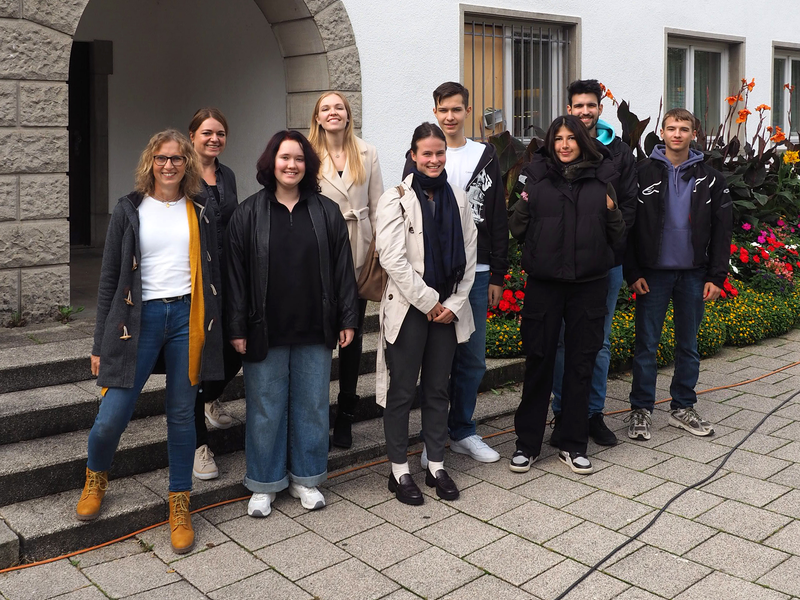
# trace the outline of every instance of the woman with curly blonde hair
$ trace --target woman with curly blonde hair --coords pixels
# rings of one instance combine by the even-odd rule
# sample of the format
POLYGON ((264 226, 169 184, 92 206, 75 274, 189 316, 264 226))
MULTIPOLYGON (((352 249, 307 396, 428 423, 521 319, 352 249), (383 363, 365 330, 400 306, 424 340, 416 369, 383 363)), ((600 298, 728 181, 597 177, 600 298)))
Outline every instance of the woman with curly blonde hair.
MULTIPOLYGON (((343 93, 333 91, 323 93, 317 100, 311 120, 308 139, 320 159, 319 185, 322 194, 335 202, 343 214, 347 225, 356 279, 367 260, 367 254, 374 232, 377 203, 384 190, 376 148, 355 136, 351 107, 343 93)), ((359 324, 353 344, 339 350, 339 390, 337 414, 333 429, 332 444, 347 449, 352 445, 351 427, 359 397, 356 392, 362 348, 362 332, 367 300, 359 299, 359 324)))
POLYGON ((108 484, 108 472, 121 435, 130 421, 139 393, 155 368, 159 354, 163 356, 166 375, 167 446, 169 462, 169 508, 172 549, 179 554, 191 551, 195 541, 188 508, 195 448, 194 407, 198 382, 222 378, 220 310, 218 291, 220 287, 214 214, 206 211, 200 191, 201 172, 198 157, 190 141, 175 129, 154 134, 141 156, 136 173, 136 190, 120 199, 111 216, 105 244, 98 292, 97 317, 90 367, 105 395, 89 436, 86 483, 76 509, 77 519, 87 521, 97 518, 108 484))

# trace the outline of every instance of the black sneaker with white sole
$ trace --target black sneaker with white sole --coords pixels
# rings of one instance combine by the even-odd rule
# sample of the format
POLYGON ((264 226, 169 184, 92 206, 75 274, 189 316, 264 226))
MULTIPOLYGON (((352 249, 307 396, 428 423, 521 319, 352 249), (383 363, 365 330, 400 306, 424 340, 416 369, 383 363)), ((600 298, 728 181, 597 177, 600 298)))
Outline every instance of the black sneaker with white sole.
POLYGON ((538 457, 531 457, 521 450, 516 450, 512 456, 509 466, 511 471, 521 473, 528 472, 538 457))
POLYGON ((575 452, 559 451, 559 459, 565 464, 574 472, 578 474, 589 474, 593 472, 593 466, 585 454, 575 452))

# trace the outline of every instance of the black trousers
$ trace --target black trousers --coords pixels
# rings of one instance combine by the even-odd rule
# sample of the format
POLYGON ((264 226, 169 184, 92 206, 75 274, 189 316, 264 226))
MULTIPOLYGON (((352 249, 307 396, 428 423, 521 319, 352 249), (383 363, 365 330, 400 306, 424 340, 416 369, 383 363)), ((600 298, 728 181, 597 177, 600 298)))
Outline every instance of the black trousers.
POLYGON ((362 353, 363 335, 363 329, 367 304, 367 300, 363 299, 359 299, 359 317, 358 326, 353 340, 348 346, 339 349, 339 376, 340 394, 351 395, 356 395, 357 384, 360 368, 360 362, 362 353))
POLYGON ((457 344, 454 323, 442 324, 427 321, 427 315, 410 306, 394 344, 387 344, 386 358, 390 376, 386 405, 383 416, 388 458, 391 462, 401 464, 407 461, 409 414, 416 395, 417 378, 422 370, 420 382, 422 390, 422 436, 426 446, 429 460, 437 462, 443 461, 448 432, 447 424, 449 405, 448 391, 450 371, 457 344))
POLYGON ((212 402, 221 396, 226 386, 235 378, 242 366, 242 355, 236 352, 225 336, 223 340, 223 350, 222 355, 224 371, 224 380, 203 381, 198 388, 195 406, 195 417, 196 449, 208 443, 208 431, 205 423, 204 404, 208 402, 212 402))
POLYGON ((571 283, 528 280, 521 327, 521 333, 526 362, 522 399, 515 415, 515 427, 518 438, 516 448, 533 457, 538 456, 541 450, 553 381, 553 372, 562 319, 565 325, 564 343, 565 349, 565 363, 562 391, 562 405, 560 421, 561 450, 585 453, 588 441, 588 424, 587 415, 592 373, 596 356, 602 346, 604 334, 603 327, 606 313, 607 277, 598 280, 581 283, 571 283))

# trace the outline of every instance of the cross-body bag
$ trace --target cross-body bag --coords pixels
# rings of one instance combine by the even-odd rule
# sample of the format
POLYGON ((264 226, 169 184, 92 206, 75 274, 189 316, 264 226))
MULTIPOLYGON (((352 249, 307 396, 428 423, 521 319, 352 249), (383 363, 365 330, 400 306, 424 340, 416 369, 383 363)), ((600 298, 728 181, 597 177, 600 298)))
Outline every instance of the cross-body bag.
MULTIPOLYGON (((388 275, 381 265, 376 247, 376 236, 373 232, 373 236, 367 252, 367 260, 364 265, 359 276, 357 283, 358 294, 360 298, 378 302, 381 300, 388 281, 388 275)), ((396 188, 400 197, 404 197, 404 189, 402 185, 398 185, 396 188)), ((401 211, 405 212, 401 203, 401 211)))

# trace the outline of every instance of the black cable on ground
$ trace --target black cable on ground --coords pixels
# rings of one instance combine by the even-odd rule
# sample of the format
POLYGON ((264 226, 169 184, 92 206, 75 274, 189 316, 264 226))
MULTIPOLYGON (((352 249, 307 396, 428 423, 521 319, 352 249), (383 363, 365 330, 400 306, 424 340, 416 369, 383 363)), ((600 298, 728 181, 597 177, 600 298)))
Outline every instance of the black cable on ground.
POLYGON ((583 575, 553 600, 562 600, 581 583, 584 581, 604 563, 648 530, 667 509, 674 502, 687 492, 706 483, 715 477, 733 454, 766 420, 800 394, 800 390, 797 390, 765 415, 745 436, 725 454, 721 462, 709 475, 697 482, 686 487, 671 498, 655 515, 645 526, 602 558, 583 575))

